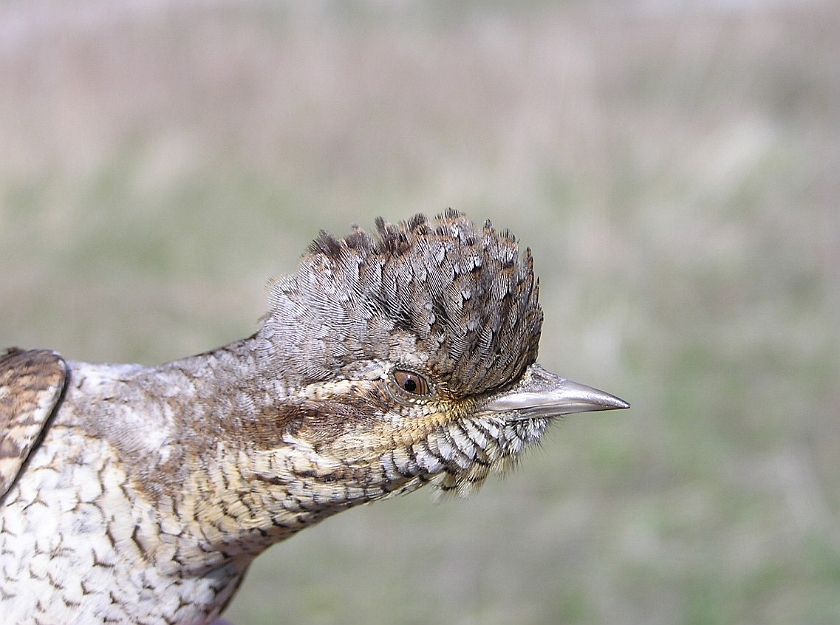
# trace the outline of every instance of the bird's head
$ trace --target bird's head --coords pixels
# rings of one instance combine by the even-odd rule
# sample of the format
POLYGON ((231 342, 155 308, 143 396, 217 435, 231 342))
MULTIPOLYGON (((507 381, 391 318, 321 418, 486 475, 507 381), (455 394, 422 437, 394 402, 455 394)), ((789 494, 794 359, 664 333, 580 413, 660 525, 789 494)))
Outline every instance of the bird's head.
POLYGON ((628 407, 621 399, 549 373, 536 363, 542 318, 530 249, 521 253, 512 234, 496 231, 488 221, 480 229, 454 210, 429 221, 422 214, 394 226, 378 219, 376 237, 358 228, 343 239, 322 232, 302 258, 297 273, 277 280, 272 287, 271 307, 258 335, 262 367, 285 397, 284 442, 307 451, 306 471, 363 488, 379 488, 382 494, 413 489, 429 481, 464 495, 484 480, 490 470, 508 468, 524 448, 538 441, 552 418, 569 413, 628 407))

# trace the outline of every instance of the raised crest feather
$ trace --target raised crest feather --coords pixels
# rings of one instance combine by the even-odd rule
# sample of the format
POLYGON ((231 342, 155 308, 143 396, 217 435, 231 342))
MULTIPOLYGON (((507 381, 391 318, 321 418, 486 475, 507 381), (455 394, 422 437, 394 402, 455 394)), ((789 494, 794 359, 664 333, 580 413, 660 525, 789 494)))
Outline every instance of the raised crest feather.
POLYGON ((289 368, 283 375, 298 373, 301 382, 311 381, 351 360, 365 357, 406 363, 418 368, 455 394, 475 394, 501 388, 515 381, 536 358, 542 320, 530 251, 526 249, 521 257, 515 237, 507 231, 497 232, 488 220, 479 230, 463 215, 450 209, 430 221, 423 213, 393 225, 378 217, 374 237, 357 227, 343 239, 322 231, 301 259, 297 273, 276 282, 272 295, 273 309, 264 321, 264 335, 271 338, 271 353, 289 351, 288 358, 277 360, 289 368), (324 363, 325 372, 311 370, 310 362, 324 363), (414 354, 426 354, 424 362, 410 362, 414 354))

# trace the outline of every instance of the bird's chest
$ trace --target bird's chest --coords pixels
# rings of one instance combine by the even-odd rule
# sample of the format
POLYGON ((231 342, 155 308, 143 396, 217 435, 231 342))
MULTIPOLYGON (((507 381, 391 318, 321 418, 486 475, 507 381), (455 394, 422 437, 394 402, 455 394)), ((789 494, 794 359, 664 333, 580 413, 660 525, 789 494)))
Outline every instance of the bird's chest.
POLYGON ((101 622, 130 623, 203 623, 218 612, 233 593, 247 565, 233 561, 200 575, 188 575, 178 558, 185 548, 176 525, 165 521, 134 490, 125 471, 104 441, 80 436, 78 430, 58 426, 51 429, 47 438, 32 457, 28 467, 0 507, 0 610, 4 622, 96 623, 101 622))

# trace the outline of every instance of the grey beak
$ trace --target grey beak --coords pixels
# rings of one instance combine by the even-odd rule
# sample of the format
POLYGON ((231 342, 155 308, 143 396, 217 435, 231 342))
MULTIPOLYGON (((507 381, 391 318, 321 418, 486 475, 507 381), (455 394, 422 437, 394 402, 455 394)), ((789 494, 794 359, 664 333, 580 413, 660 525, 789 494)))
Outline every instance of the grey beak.
POLYGON ((572 413, 630 408, 629 404, 619 398, 600 390, 562 378, 547 371, 537 364, 533 364, 526 371, 521 381, 513 388, 495 396, 484 406, 484 410, 497 413, 514 413, 505 416, 512 420, 539 418, 548 418, 572 413))

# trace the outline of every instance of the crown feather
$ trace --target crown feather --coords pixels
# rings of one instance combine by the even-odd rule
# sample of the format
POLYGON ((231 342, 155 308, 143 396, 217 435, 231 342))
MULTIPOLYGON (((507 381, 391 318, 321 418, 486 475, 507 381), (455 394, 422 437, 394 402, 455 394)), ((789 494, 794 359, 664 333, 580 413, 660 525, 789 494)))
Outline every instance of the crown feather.
POLYGON ((422 213, 394 225, 377 218, 375 237, 356 227, 343 239, 322 231, 302 257, 296 274, 275 281, 271 295, 271 310, 260 329, 267 348, 287 379, 295 372, 302 382, 326 379, 353 360, 363 358, 389 359, 421 369, 441 387, 458 396, 492 391, 515 382, 536 359, 542 318, 530 249, 525 249, 521 259, 516 238, 506 230, 497 233, 489 219, 479 231, 466 217, 451 208, 430 222, 422 213))

